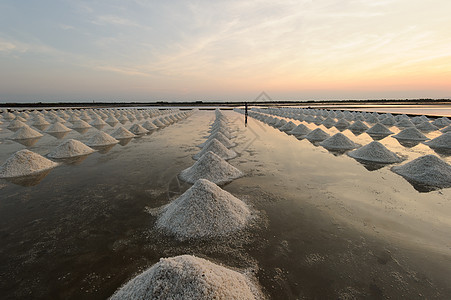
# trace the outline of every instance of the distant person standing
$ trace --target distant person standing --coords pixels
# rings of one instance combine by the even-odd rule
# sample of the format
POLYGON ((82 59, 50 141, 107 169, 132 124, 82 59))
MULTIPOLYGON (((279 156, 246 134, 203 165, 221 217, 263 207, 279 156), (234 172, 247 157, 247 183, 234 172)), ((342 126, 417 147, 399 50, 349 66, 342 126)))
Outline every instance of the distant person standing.
POLYGON ((246 101, 245 103, 245 126, 247 127, 248 110, 248 105, 246 101))

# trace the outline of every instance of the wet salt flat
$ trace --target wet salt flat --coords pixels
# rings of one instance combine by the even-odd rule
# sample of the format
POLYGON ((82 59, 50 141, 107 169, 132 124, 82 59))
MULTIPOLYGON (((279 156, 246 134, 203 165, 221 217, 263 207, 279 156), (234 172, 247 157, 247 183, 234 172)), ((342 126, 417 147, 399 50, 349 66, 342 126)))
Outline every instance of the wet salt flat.
MULTIPOLYGON (((223 111, 235 147, 229 147, 239 155, 226 161, 244 174, 219 187, 245 203, 254 216, 252 222, 228 235, 201 240, 181 240, 155 227, 160 215, 154 210, 171 203, 192 186, 178 178, 178 174, 194 165, 193 156, 202 151, 198 146, 206 141, 216 117, 215 111, 198 111, 187 118, 139 137, 98 149, 90 155, 65 161, 59 166, 31 179, 1 179, 0 184, 0 291, 2 298, 103 299, 110 297, 125 284, 166 257, 193 255, 242 274, 253 274, 263 293, 273 299, 300 299, 321 298, 342 299, 369 298, 446 299, 451 297, 449 282, 451 271, 451 188, 431 189, 412 184, 389 169, 431 154, 450 164, 451 160, 448 151, 435 151, 425 144, 399 141, 394 136, 403 130, 395 126, 386 126, 392 133, 386 137, 352 133, 349 129, 341 130, 342 134, 360 147, 370 144, 374 139, 404 160, 387 165, 381 165, 355 160, 342 151, 328 151, 324 147, 301 136, 297 138, 256 119, 255 114, 261 113, 296 125, 303 124, 310 130, 320 128, 331 137, 341 132, 337 128, 295 119, 276 110, 260 112, 253 111, 244 127, 244 116, 237 112, 223 111)), ((48 154, 64 141, 74 138, 86 144, 98 133, 96 128, 88 128, 86 132, 73 130, 64 135, 54 136, 40 130, 43 136, 29 146, 7 139, 14 133, 7 128, 10 122, 0 119, 0 164, 17 151, 25 148, 42 155, 48 154)), ((134 124, 145 124, 145 119, 102 127, 102 131, 111 135, 122 125, 128 130, 134 124)), ((441 136, 442 132, 436 130, 422 133, 430 140, 441 136)), ((375 124, 363 121, 370 129, 375 124)))

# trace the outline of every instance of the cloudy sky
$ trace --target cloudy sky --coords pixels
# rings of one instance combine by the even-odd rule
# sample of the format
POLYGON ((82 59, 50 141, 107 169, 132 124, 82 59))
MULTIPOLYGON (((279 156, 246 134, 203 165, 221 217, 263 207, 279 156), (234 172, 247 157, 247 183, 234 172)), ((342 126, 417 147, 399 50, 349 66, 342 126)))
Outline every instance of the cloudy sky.
POLYGON ((367 99, 390 98, 451 98, 451 0, 265 0, 165 1, 143 0, 39 0, 1 0, 0 5, 0 101, 105 101, 252 100, 265 90, 273 99, 367 99))

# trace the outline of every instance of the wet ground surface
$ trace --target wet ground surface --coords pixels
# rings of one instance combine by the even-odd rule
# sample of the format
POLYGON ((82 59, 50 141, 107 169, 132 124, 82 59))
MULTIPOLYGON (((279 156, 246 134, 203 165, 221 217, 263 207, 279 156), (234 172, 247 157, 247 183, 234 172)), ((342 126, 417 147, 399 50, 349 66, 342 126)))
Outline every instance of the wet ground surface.
MULTIPOLYGON (((105 151, 94 153, 83 160, 63 164, 31 182, 0 181, 0 293, 4 299, 105 299, 132 277, 164 257, 185 254, 193 254, 228 266, 253 270, 267 295, 274 299, 449 299, 451 295, 450 279, 451 271, 451 189, 421 193, 401 177, 390 171, 390 166, 372 171, 348 156, 334 154, 305 140, 299 140, 251 118, 245 128, 243 115, 233 112, 225 112, 236 132, 238 158, 230 160, 231 164, 246 173, 245 177, 235 180, 223 188, 251 205, 258 216, 258 221, 247 230, 222 240, 179 242, 152 229, 156 219, 148 210, 165 204, 191 186, 177 180, 177 174, 194 163, 191 156, 201 150, 195 146, 204 141, 214 117, 214 112, 200 111, 183 121, 105 151)), ((65 139, 74 138, 86 142, 95 132, 94 128, 83 134, 73 131, 60 140, 47 134, 27 149, 45 155, 65 139)), ((390 149, 403 155, 409 161, 422 155, 434 153, 430 148, 421 144, 408 149, 390 136, 380 141, 390 149)), ((3 123, 0 127, 0 163, 25 146, 6 139, 12 134, 3 123)), ((363 146, 373 140, 366 133, 356 136, 347 130, 344 134, 363 146)), ((320 127, 331 135, 339 131, 320 127)), ((115 129, 106 126, 103 130, 111 133, 115 129)), ((436 137, 439 132, 431 132, 428 137, 436 137)), ((440 155, 449 163, 451 157, 440 155)), ((318 126, 307 124, 312 129, 318 126)))

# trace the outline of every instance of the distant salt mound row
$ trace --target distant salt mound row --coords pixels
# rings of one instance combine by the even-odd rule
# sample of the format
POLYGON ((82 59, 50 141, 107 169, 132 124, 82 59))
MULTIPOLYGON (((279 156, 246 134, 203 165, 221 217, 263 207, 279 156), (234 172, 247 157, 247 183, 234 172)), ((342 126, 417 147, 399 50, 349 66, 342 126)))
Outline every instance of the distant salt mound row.
POLYGON ((358 145, 356 144, 344 135, 342 133, 338 133, 321 142, 320 145, 329 150, 349 150, 358 147, 358 145))
POLYGON ((383 145, 380 142, 374 141, 367 145, 355 150, 348 153, 349 156, 356 159, 371 162, 379 163, 384 164, 397 163, 403 161, 400 157, 393 152, 388 149, 383 145))
POLYGON ((366 133, 370 134, 383 135, 388 135, 394 133, 387 128, 387 127, 380 123, 377 123, 372 127, 367 130, 366 133))
POLYGON ((142 126, 138 124, 135 124, 130 127, 129 131, 136 135, 142 135, 148 133, 149 131, 142 126))
POLYGON ((131 132, 123 127, 122 126, 118 128, 117 128, 115 132, 113 134, 112 132, 112 137, 114 137, 116 139, 126 139, 135 137, 136 135, 131 132))
POLYGON ((116 144, 120 142, 108 134, 102 131, 100 131, 92 137, 87 143, 88 146, 104 146, 116 144))
POLYGON ((195 184, 178 198, 163 208, 156 224, 156 227, 175 236, 179 240, 222 237, 239 230, 245 227, 251 217, 251 211, 245 203, 206 179, 199 179, 195 184))
POLYGON ((427 145, 431 148, 451 150, 451 132, 447 132, 443 134, 436 138, 426 142, 423 143, 427 145))
POLYGON ((305 136, 306 139, 312 142, 317 142, 322 141, 330 137, 330 135, 325 132, 321 129, 320 128, 316 128, 305 136))
POLYGON ((396 135, 391 136, 396 139, 401 140, 420 141, 424 141, 428 139, 425 135, 420 132, 417 128, 413 127, 410 127, 403 130, 396 135))
POLYGON ((13 140, 22 139, 29 139, 41 137, 43 136, 42 134, 28 126, 29 125, 24 125, 26 126, 22 127, 15 132, 15 133, 9 138, 13 140))
POLYGON ((24 149, 16 152, 10 157, 7 160, 0 168, 0 178, 10 178, 31 175, 56 167, 58 164, 38 154, 28 150, 24 149))
POLYGON ((96 151, 78 140, 70 139, 57 146, 53 151, 48 154, 48 157, 60 159, 65 158, 69 158, 81 156, 90 154, 96 151))
POLYGON ((209 151, 199 158, 194 165, 182 171, 179 175, 181 179, 189 183, 193 183, 200 179, 206 179, 214 183, 219 185, 227 183, 231 181, 244 175, 242 172, 227 162, 216 154, 210 151, 209 151))
POLYGON ((451 165, 433 155, 427 155, 418 158, 412 161, 401 166, 395 166, 391 168, 392 171, 402 176, 408 180, 413 182, 438 188, 447 188, 451 187, 451 165))
POLYGON ((71 129, 67 127, 63 124, 59 122, 56 122, 50 126, 46 131, 46 132, 51 133, 59 133, 71 131, 71 129))
POLYGON ((197 160, 202 156, 209 151, 210 151, 216 154, 225 160, 229 160, 234 158, 238 155, 235 151, 228 149, 220 142, 215 138, 214 138, 204 146, 200 152, 193 156, 193 159, 197 160))
POLYGON ((216 299, 220 300, 237 299, 261 299, 259 292, 259 288, 253 284, 251 279, 241 273, 213 263, 204 259, 189 255, 183 255, 170 258, 163 258, 157 263, 150 268, 131 280, 114 294, 111 298, 112 300, 137 299, 153 299, 157 300, 174 299, 216 299))
POLYGON ((198 146, 198 147, 203 148, 207 144, 213 139, 216 139, 224 145, 225 147, 230 148, 237 146, 235 145, 237 144, 233 142, 220 132, 216 132, 216 133, 210 135, 210 137, 203 143, 199 145, 198 146))
POLYGON ((304 136, 311 132, 311 131, 308 127, 303 124, 300 124, 292 130, 287 133, 297 136, 304 136))

